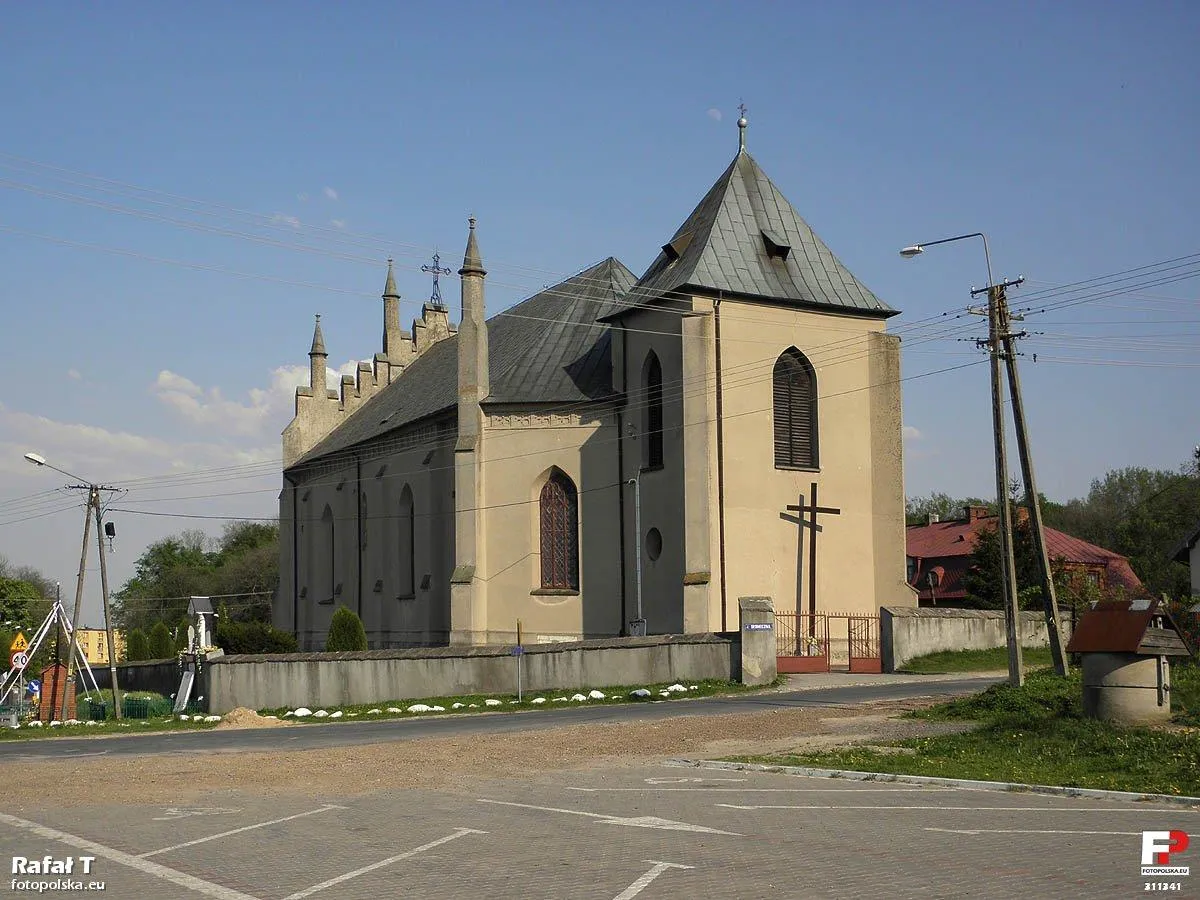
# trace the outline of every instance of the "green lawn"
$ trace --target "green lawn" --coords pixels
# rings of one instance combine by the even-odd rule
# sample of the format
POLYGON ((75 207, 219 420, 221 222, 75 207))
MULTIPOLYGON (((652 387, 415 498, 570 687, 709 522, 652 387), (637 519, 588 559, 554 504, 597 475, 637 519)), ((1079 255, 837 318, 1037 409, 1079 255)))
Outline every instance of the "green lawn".
MULTIPOLYGON (((937 674, 966 672, 1007 671, 1008 665, 1007 647, 979 650, 943 651, 916 657, 908 661, 897 671, 918 674, 937 674)), ((1048 646, 1022 649, 1023 665, 1026 669, 1047 667, 1053 664, 1048 646)))
MULTIPOLYGON (((1048 670, 1031 673, 1022 689, 1000 683, 981 693, 911 714, 918 719, 977 721, 978 727, 967 733, 894 742, 913 753, 890 753, 852 747, 829 752, 752 758, 753 762, 871 772, 920 775, 1193 796, 1200 796, 1200 732, 1114 726, 1082 717, 1079 673, 1077 668, 1069 679, 1061 679, 1048 670)), ((1178 724, 1200 724, 1200 668, 1179 666, 1174 673, 1173 706, 1178 724)))
MULTIPOLYGON (((629 703, 662 702, 759 690, 764 688, 749 687, 738 682, 719 680, 682 681, 688 691, 663 693, 670 684, 602 687, 597 689, 606 696, 602 699, 589 699, 585 701, 573 701, 569 699, 578 693, 586 696, 592 689, 586 688, 546 691, 525 691, 519 703, 515 694, 467 695, 427 698, 413 698, 366 704, 321 707, 328 713, 342 712, 341 720, 354 717, 372 719, 428 717, 440 715, 529 710, 552 710, 590 704, 612 705, 629 703), (408 708, 419 705, 442 708, 408 713, 408 708), (651 692, 647 697, 633 696, 631 692, 643 687, 651 692), (490 706, 485 702, 490 699, 499 702, 490 706), (555 698, 569 698, 556 702, 555 698), (539 697, 544 702, 534 703, 539 697)), ((282 717, 293 709, 283 707, 258 710, 261 714, 282 717)), ((330 718, 310 716, 300 718, 288 717, 289 721, 312 723, 328 722, 330 718)), ((319 709, 315 706, 309 706, 314 713, 319 709)), ((782 684, 784 679, 777 679, 776 684, 782 684)))

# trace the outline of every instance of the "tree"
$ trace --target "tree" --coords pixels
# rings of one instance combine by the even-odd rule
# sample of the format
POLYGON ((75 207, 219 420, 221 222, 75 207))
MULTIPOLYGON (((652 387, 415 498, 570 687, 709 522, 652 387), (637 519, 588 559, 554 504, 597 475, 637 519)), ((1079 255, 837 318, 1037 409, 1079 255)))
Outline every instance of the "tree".
POLYGON ((131 662, 147 660, 151 658, 148 641, 145 633, 139 628, 134 628, 129 632, 126 647, 126 660, 131 662))
POLYGON ((11 622, 10 628, 18 627, 27 628, 35 627, 39 622, 31 621, 35 611, 35 602, 43 599, 37 587, 28 581, 7 577, 0 577, 0 628, 11 622))
MULTIPOLYGON (((968 595, 964 607, 1000 610, 1004 608, 1003 578, 1001 572, 999 531, 993 523, 977 532, 975 543, 969 558, 969 567, 962 580, 968 595)), ((1017 523, 1013 532, 1013 545, 1019 609, 1042 609, 1041 568, 1030 524, 1026 521, 1017 523)), ((1052 577, 1057 577, 1063 570, 1063 561, 1051 559, 1052 577)))
POLYGON ((165 623, 160 620, 154 624, 149 635, 148 641, 149 659, 166 659, 174 656, 173 644, 170 631, 165 623))
POLYGON ((186 531, 150 545, 136 563, 135 574, 114 596, 114 619, 127 630, 135 626, 149 629, 156 620, 175 621, 186 613, 189 596, 220 596, 229 598, 236 619, 269 621, 271 599, 278 585, 278 524, 272 523, 234 522, 227 525, 221 538, 214 541, 201 531, 186 531))
POLYGON ((364 627, 361 620, 355 613, 345 606, 341 606, 334 613, 332 617, 325 650, 329 652, 342 651, 367 651, 367 642, 364 627))
POLYGON ((262 621, 239 622, 219 620, 215 636, 216 644, 228 653, 233 654, 288 653, 297 651, 297 641, 292 633, 277 629, 262 621))

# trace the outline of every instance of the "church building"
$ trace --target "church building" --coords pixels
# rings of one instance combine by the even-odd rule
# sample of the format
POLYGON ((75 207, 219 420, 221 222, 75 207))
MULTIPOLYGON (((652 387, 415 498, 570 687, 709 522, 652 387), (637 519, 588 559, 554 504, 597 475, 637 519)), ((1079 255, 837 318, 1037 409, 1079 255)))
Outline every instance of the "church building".
POLYGON ((638 634, 737 631, 739 597, 770 596, 777 611, 873 613, 882 605, 916 605, 906 580, 899 339, 885 330, 894 311, 855 278, 805 222, 745 148, 745 118, 733 160, 639 277, 611 256, 489 318, 485 303, 487 271, 473 218, 459 275, 462 302, 454 325, 437 289, 409 330, 401 330, 398 295, 390 264, 384 291, 383 349, 334 388, 326 383, 326 351, 318 316, 312 344, 310 386, 296 389, 296 416, 283 433, 280 590, 275 600, 274 624, 297 635, 301 649, 323 649, 332 613, 343 604, 362 617, 371 648, 514 642, 518 624, 529 643, 638 634))

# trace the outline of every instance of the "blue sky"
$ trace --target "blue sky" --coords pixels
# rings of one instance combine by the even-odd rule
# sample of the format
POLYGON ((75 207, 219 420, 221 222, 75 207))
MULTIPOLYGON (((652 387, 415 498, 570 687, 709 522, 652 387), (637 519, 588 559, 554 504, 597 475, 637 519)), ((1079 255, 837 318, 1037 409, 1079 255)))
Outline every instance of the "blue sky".
MULTIPOLYGON (((34 449, 75 473, 129 485, 146 476, 177 475, 129 494, 125 506, 204 515, 272 515, 279 476, 269 471, 318 311, 333 366, 368 357, 378 349, 384 260, 394 254, 408 318, 430 290, 419 268, 435 247, 457 269, 468 213, 478 215, 492 312, 610 254, 640 273, 733 156, 739 98, 749 106, 749 147, 779 187, 846 264, 909 322, 964 305, 985 276, 980 248, 968 241, 904 262, 895 251, 906 244, 982 229, 989 234, 996 274, 1028 278, 1009 298, 1200 252, 1200 183, 1194 160, 1200 137, 1200 8, 1190 3, 858 3, 202 4, 8 5, 0 15, 0 311, 3 315, 0 410, 0 554, 39 567, 73 593, 81 514, 59 495, 28 497, 63 483, 19 458, 34 449), (183 472, 258 463, 257 477, 205 482, 183 472)), ((1090 479, 1120 465, 1177 466, 1200 439, 1194 384, 1200 363, 1200 277, 1100 298, 1028 320, 1022 365, 1041 489, 1060 500, 1086 492, 1090 479)), ((906 493, 992 494, 986 366, 906 383, 906 493)), ((111 580, 119 585, 148 541, 190 526, 219 532, 220 522, 119 515, 111 580)), ((905 345, 906 376, 971 360, 974 345, 951 338, 905 345)), ((88 618, 98 618, 97 579, 89 575, 88 618)), ((458 284, 448 278, 443 289, 454 308, 458 284)))

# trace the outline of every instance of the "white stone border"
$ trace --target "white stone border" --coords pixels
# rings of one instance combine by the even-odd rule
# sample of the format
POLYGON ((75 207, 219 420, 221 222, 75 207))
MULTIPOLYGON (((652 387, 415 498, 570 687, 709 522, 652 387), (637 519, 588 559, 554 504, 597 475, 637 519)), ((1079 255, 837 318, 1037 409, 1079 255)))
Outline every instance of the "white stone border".
POLYGON ((830 769, 703 760, 672 759, 664 764, 672 767, 761 772, 798 776, 817 777, 855 781, 870 781, 943 786, 1002 792, 1023 792, 1079 798, 1169 803, 1183 806, 1200 807, 1200 797, 1183 796, 1042 785, 958 779, 928 776, 865 772, 830 769))

